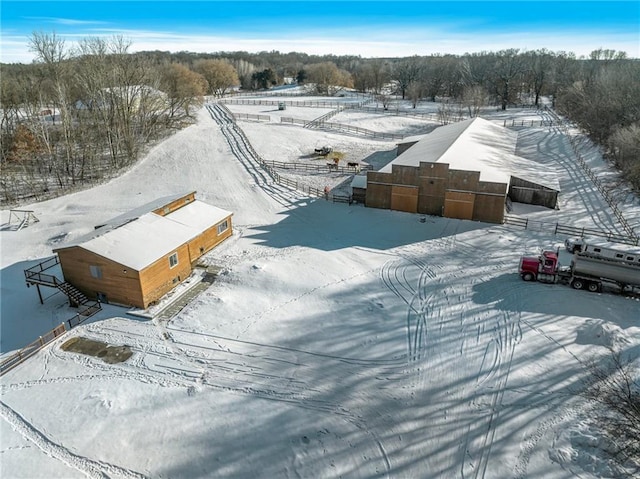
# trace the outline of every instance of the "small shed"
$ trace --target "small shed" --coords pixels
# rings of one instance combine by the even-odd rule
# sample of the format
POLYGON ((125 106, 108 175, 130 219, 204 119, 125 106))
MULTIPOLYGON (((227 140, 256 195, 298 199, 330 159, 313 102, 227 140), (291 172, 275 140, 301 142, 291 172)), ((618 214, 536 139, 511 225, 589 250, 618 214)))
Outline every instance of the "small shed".
POLYGON ((99 225, 92 232, 54 250, 58 255, 65 280, 89 297, 100 301, 142 308, 147 308, 188 277, 200 258, 232 234, 232 213, 196 199, 195 191, 158 200, 99 225))
POLYGON ((353 201, 355 202, 364 204, 366 200, 366 193, 367 177, 365 173, 361 175, 355 175, 352 180, 351 184, 352 196, 353 201))

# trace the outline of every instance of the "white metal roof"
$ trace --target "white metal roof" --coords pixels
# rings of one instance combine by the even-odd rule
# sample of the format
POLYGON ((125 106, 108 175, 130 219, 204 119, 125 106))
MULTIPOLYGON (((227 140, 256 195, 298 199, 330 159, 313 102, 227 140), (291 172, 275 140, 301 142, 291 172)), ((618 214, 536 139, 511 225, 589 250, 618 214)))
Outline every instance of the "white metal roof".
POLYGON ((418 167, 420 162, 441 163, 449 164, 451 170, 480 171, 480 181, 509 183, 511 175, 558 191, 559 185, 555 171, 549 169, 548 165, 543 166, 514 154, 516 147, 517 133, 487 120, 477 117, 437 128, 382 168, 381 172, 391 173, 393 164, 418 167))
POLYGON ((198 235, 199 231, 195 228, 181 224, 170 219, 153 213, 147 213, 132 221, 94 237, 77 245, 87 250, 138 271, 143 269, 164 256, 169 254, 179 247, 198 235))
POLYGON ((115 225, 110 222, 105 226, 77 239, 73 242, 65 245, 60 249, 77 246, 138 271, 143 269, 164 256, 168 255, 181 246, 232 214, 230 212, 196 200, 165 216, 149 212, 124 222, 115 225))
POLYGON ((219 223, 232 214, 225 210, 198 200, 197 200, 174 211, 165 217, 170 219, 178 223, 195 228, 200 231, 204 231, 209 228, 219 223))
POLYGON ((367 183, 366 185, 367 179, 366 174, 362 175, 355 175, 352 180, 351 185, 352 188, 361 188, 366 189, 367 183))

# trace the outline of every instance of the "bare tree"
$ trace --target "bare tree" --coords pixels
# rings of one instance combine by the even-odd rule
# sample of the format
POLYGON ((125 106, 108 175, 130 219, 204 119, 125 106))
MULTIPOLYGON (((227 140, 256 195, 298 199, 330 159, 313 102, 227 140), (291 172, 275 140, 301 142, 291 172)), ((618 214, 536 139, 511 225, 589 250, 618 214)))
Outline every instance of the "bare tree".
POLYGON ((588 366, 588 373, 586 388, 583 394, 586 399, 596 405, 593 420, 609 443, 611 447, 605 449, 622 471, 632 475, 640 473, 640 379, 638 372, 631 359, 623 359, 621 353, 612 349, 608 357, 589 361, 588 366))
POLYGON ((413 81, 408 85, 407 90, 407 94, 411 102, 413 108, 416 108, 419 101, 422 97, 423 88, 420 81, 413 81))
POLYGON ((539 106, 540 97, 544 92, 548 85, 552 71, 554 57, 553 53, 545 49, 534 51, 526 54, 524 60, 529 64, 526 68, 526 76, 529 82, 534 95, 534 105, 539 106))
POLYGON ((477 85, 472 85, 464 87, 462 98, 462 104, 467 107, 468 111, 470 117, 477 117, 482 107, 487 104, 488 94, 483 86, 477 85))
POLYGON ((59 113, 60 125, 55 130, 48 128, 44 122, 38 122, 41 129, 42 139, 46 142, 50 160, 60 188, 65 186, 67 177, 71 177, 71 182, 75 183, 76 166, 74 162, 74 136, 69 81, 69 61, 70 56, 63 39, 54 34, 47 34, 35 31, 30 39, 29 48, 35 55, 37 62, 43 65, 43 88, 40 93, 47 96, 43 98, 45 106, 47 102, 55 112, 59 113))
POLYGON ((493 74, 492 82, 494 91, 499 101, 502 110, 506 110, 509 103, 515 102, 519 91, 518 79, 520 78, 525 70, 525 64, 517 49, 510 49, 497 52, 494 57, 493 74))
POLYGON ((422 71, 422 66, 420 58, 416 56, 406 60, 402 61, 395 66, 391 75, 391 78, 396 81, 403 100, 405 99, 405 95, 409 86, 420 78, 422 71))

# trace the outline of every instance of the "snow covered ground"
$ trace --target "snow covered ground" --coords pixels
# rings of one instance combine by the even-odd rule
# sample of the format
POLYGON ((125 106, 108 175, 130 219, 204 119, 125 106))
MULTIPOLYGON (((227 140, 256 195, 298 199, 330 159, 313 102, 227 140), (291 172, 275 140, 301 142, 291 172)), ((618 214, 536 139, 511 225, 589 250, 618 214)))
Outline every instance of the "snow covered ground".
MULTIPOLYGON (((637 359, 640 355, 640 301, 611 294, 593 294, 558 285, 524 283, 516 274, 519 256, 562 243, 564 238, 537 231, 481 223, 415 215, 328 202, 280 186, 234 157, 219 127, 203 107, 196 124, 156 145, 140 163, 117 179, 87 191, 28 206, 41 221, 19 231, 2 228, 0 350, 5 357, 75 314, 59 292, 40 304, 35 291, 25 287, 23 270, 51 255, 51 248, 92 230, 96 224, 162 196, 197 189, 197 198, 234 212, 234 235, 204 258, 223 269, 214 284, 168 322, 156 315, 183 291, 197 283, 197 274, 147 314, 155 317, 148 321, 112 304, 0 378, 0 476, 10 478, 148 477, 153 478, 231 477, 550 478, 625 477, 601 454, 599 433, 589 421, 590 407, 578 396, 589 358, 607 356, 611 347, 637 359), (75 335, 131 348, 134 356, 119 365, 60 349, 61 344, 75 335)), ((519 128, 518 154, 559 169, 562 192, 558 211, 516 205, 514 213, 541 220, 623 232, 607 204, 576 163, 569 141, 557 127, 519 128)), ((266 160, 309 162, 314 148, 328 143, 354 161, 365 161, 379 168, 394 156, 394 143, 272 122, 239 122, 256 151, 266 160)), ((416 133, 426 120, 387 115, 371 118, 367 113, 363 128, 416 133)), ((265 113, 265 106, 227 105, 232 112, 314 119, 328 110, 295 107, 265 113)), ((543 118, 536 110, 513 110, 506 112, 487 111, 485 117, 497 121, 543 118)), ((621 192, 625 216, 631 224, 640 225, 640 205, 636 196, 621 192)), ((350 177, 326 173, 300 178, 312 184, 338 187, 350 177)), ((593 147, 584 154, 592 170, 615 179, 593 147)), ((358 125, 355 114, 341 113, 333 119, 358 125)), ((433 103, 420 106, 433 112, 433 103)), ((10 212, 1 211, 3 224, 10 212)))

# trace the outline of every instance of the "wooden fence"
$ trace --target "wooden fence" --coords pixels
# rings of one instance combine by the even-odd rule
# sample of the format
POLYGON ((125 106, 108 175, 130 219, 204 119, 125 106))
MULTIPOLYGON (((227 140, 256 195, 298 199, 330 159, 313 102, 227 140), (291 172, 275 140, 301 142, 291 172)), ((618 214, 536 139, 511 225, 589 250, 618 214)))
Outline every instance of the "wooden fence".
POLYGON ((46 345, 58 337, 64 334, 101 310, 99 302, 86 307, 80 306, 80 311, 71 318, 62 323, 55 328, 41 336, 35 341, 24 347, 15 353, 11 354, 0 362, 0 376, 4 374, 32 356, 46 345))
MULTIPOLYGON (((610 190, 593 171, 586 162, 580 153, 578 147, 578 140, 569 133, 566 122, 559 121, 559 125, 563 130, 564 135, 569 139, 571 146, 581 168, 590 179, 602 195, 618 220, 628 235, 638 241, 638 234, 624 216, 622 212, 618 207, 615 198, 611 195, 610 190)), ((559 120, 560 118, 555 112, 547 107, 544 108, 550 115, 559 120)))
POLYGON ((573 237, 596 237, 605 239, 608 241, 636 246, 640 246, 640 239, 636 236, 623 235, 612 232, 595 229, 565 225, 558 223, 552 223, 533 220, 516 216, 505 215, 504 220, 504 224, 516 226, 535 231, 539 231, 549 233, 556 235, 565 235, 573 237))
POLYGON ((288 100, 284 102, 276 100, 252 99, 235 99, 224 98, 218 101, 224 104, 247 105, 256 105, 273 106, 278 107, 280 103, 284 103, 288 106, 310 107, 321 108, 337 108, 344 105, 344 103, 333 101, 309 100, 295 101, 297 100, 288 100))
MULTIPOLYGON (((327 200, 338 202, 352 203, 352 195, 333 194, 325 188, 321 189, 284 177, 277 172, 278 165, 286 165, 286 163, 276 162, 271 161, 267 162, 257 153, 240 127, 236 125, 236 130, 241 137, 244 144, 253 158, 269 175, 276 183, 290 187, 316 197, 323 197, 327 200)), ((223 105, 228 115, 232 115, 230 111, 223 105)), ((350 173, 354 171, 348 168, 346 170, 350 173)), ((328 168, 325 164, 324 168, 328 168)), ((333 171, 336 171, 334 167, 333 171)))
POLYGON ((363 171, 367 171, 373 168, 371 165, 366 164, 355 167, 350 167, 338 166, 331 162, 324 164, 313 164, 293 162, 283 162, 262 160, 262 165, 276 169, 301 171, 322 173, 331 172, 335 172, 347 174, 351 174, 363 171))
POLYGON ((503 123, 503 127, 531 127, 538 126, 542 127, 545 126, 550 127, 555 125, 556 126, 560 123, 552 120, 517 120, 513 119, 510 121, 505 119, 503 123))
POLYGON ((237 113, 233 113, 233 117, 236 119, 245 120, 263 121, 270 122, 272 118, 268 115, 251 114, 237 113))

